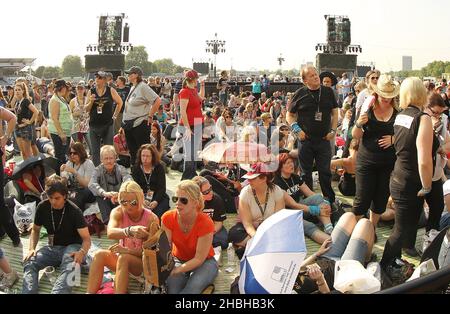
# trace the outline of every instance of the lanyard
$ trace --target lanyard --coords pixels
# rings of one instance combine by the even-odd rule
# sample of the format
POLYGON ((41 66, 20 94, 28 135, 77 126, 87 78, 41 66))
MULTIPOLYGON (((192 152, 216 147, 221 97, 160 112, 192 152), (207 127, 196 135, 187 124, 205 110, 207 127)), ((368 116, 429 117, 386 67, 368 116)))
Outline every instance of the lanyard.
POLYGON ((308 94, 312 97, 314 101, 317 105, 318 106, 317 108, 317 112, 320 112, 320 104, 322 92, 322 86, 320 86, 319 91, 319 98, 317 101, 316 99, 313 95, 309 90, 308 88, 308 94))
POLYGON ((69 104, 67 103, 65 99, 61 98, 59 95, 56 95, 59 100, 66 106, 68 112, 70 112, 69 104))
POLYGON ((295 184, 293 179, 291 175, 290 180, 292 184, 292 185, 291 187, 285 179, 284 179, 282 175, 280 175, 281 178, 287 186, 288 188, 288 190, 292 188, 292 186, 293 188, 295 184))
POLYGON ((58 225, 58 228, 55 228, 55 225, 53 213, 53 208, 51 208, 51 213, 52 223, 54 234, 56 234, 57 230, 58 232, 60 228, 64 217, 65 211, 65 206, 64 206, 61 218, 58 225))
POLYGON ((152 170, 150 173, 147 178, 147 175, 144 170, 143 166, 141 164, 141 168, 142 170, 144 175, 144 179, 146 183, 147 189, 151 188, 150 187, 151 175, 152 177, 152 170))
POLYGON ((128 102, 129 98, 133 95, 137 88, 142 82, 140 82, 135 86, 133 88, 128 95, 125 101, 126 102, 128 102))
POLYGON ((256 192, 253 188, 252 191, 256 202, 262 215, 262 218, 264 218, 265 212, 267 207, 269 194, 269 187, 267 187, 264 210, 263 210, 261 205, 257 197, 256 192))

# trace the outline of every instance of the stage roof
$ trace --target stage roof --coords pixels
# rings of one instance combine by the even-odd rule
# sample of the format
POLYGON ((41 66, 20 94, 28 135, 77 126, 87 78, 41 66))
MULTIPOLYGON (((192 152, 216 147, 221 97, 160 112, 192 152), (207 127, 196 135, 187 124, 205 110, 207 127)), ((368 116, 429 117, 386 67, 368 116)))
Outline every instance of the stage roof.
POLYGON ((27 66, 29 66, 37 59, 33 58, 0 58, 0 69, 10 69, 14 70, 19 71, 26 67, 27 66))

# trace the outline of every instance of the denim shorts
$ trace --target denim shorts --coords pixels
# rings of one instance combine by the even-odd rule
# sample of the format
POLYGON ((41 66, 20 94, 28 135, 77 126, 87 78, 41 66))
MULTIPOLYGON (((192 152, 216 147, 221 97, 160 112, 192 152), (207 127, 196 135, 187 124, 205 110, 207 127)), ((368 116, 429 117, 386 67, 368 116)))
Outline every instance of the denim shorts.
POLYGON ((332 242, 330 250, 324 254, 322 256, 335 261, 344 260, 355 260, 359 262, 364 265, 365 260, 368 250, 368 243, 361 239, 355 238, 351 239, 351 236, 338 226, 336 226, 332 234, 332 242))
POLYGON ((3 250, 0 248, 0 258, 1 260, 4 256, 3 250))

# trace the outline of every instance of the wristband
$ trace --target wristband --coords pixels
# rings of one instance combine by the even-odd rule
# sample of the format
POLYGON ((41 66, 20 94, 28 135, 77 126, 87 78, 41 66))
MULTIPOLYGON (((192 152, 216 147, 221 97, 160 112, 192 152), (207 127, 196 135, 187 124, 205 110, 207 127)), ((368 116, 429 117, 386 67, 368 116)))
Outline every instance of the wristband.
POLYGON ((320 210, 319 206, 314 205, 310 205, 312 206, 309 206, 309 211, 311 215, 315 216, 319 216, 320 214, 320 210))
POLYGON ((291 126, 293 133, 298 133, 302 131, 300 127, 297 122, 294 122, 291 126))
POLYGON ((356 122, 355 125, 357 128, 362 129, 362 125, 361 125, 356 122))

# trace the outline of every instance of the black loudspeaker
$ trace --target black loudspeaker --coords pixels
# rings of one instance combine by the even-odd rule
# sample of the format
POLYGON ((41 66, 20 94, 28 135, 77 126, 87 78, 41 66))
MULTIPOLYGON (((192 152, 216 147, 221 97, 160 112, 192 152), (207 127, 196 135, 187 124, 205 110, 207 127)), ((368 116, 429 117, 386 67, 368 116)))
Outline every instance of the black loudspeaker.
POLYGON ((208 63, 194 62, 193 65, 193 69, 198 72, 204 75, 209 73, 209 65, 208 63))
POLYGON ((123 32, 123 42, 128 43, 129 41, 129 27, 128 23, 125 23, 124 29, 123 32))
POLYGON ((123 71, 125 63, 125 55, 85 55, 85 66, 86 72, 95 72, 101 70, 112 72, 113 71, 123 71))
POLYGON ((316 65, 320 72, 327 71, 333 72, 338 75, 344 72, 352 72, 356 70, 357 64, 357 55, 353 55, 331 54, 323 53, 321 54, 317 54, 316 61, 316 65))

